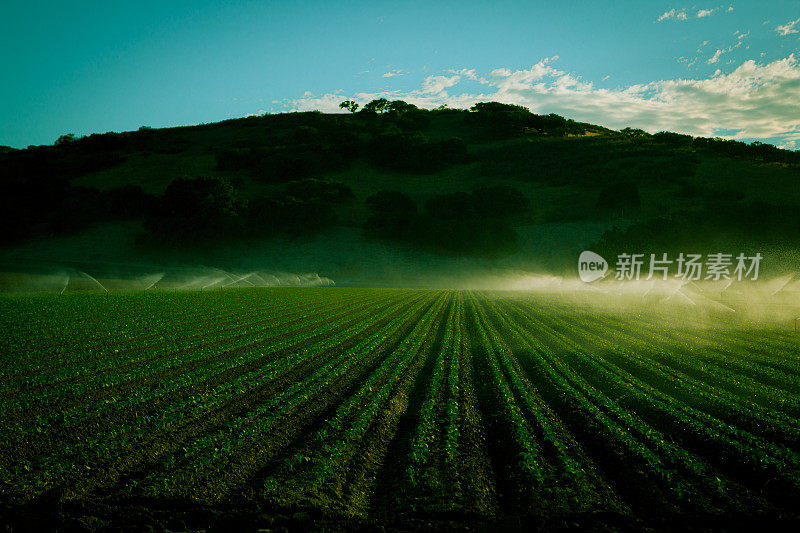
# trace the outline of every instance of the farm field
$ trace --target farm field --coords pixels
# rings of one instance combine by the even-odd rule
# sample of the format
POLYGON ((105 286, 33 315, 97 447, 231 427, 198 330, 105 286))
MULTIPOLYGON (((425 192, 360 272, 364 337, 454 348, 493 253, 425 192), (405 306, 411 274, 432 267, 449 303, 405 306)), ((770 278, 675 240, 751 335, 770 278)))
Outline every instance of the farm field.
POLYGON ((790 327, 709 317, 701 321, 680 312, 617 312, 529 292, 327 288, 256 288, 214 290, 0 295, 0 515, 13 531, 56 529, 90 531, 151 527, 155 530, 384 530, 526 528, 620 531, 800 526, 800 337, 790 327))

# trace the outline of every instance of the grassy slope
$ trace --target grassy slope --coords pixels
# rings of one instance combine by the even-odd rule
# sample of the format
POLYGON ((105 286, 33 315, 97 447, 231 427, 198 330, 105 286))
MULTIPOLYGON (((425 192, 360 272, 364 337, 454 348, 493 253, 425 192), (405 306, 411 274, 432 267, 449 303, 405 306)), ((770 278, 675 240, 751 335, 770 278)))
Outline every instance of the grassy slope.
MULTIPOLYGON (((349 169, 329 174, 331 178, 342 181, 352 188, 360 200, 381 189, 389 188, 401 190, 420 202, 434 194, 470 189, 490 183, 506 183, 515 185, 529 195, 534 205, 544 209, 557 207, 578 212, 594 201, 597 191, 583 186, 550 187, 536 182, 526 182, 500 175, 481 175, 479 161, 485 157, 492 157, 495 150, 513 150, 525 143, 575 144, 581 139, 571 138, 560 139, 522 138, 490 142, 478 142, 469 128, 458 115, 432 116, 431 125, 424 133, 433 140, 462 137, 479 162, 453 166, 432 174, 407 174, 377 169, 361 158, 349 169)), ((187 176, 205 175, 245 178, 243 197, 256 197, 275 188, 236 173, 217 171, 215 155, 221 148, 261 144, 267 137, 261 133, 270 129, 234 121, 223 122, 213 128, 175 128, 162 131, 173 137, 176 145, 185 149, 176 153, 132 152, 121 165, 94 172, 73 180, 73 184, 106 189, 128 184, 140 185, 148 192, 160 194, 172 180, 187 176)), ((702 188, 717 190, 736 189, 750 198, 776 202, 800 202, 800 190, 796 186, 793 173, 777 165, 768 165, 700 153, 700 164, 695 176, 686 179, 702 188)), ((657 209, 659 204, 676 204, 670 199, 675 188, 667 184, 653 186, 643 175, 642 191, 644 210, 657 209)), ((605 141, 602 135, 593 134, 594 140, 605 141)), ((272 127, 273 135, 280 136, 281 132, 272 127)))
MULTIPOLYGON (((459 191, 469 191, 483 185, 506 184, 516 186, 531 200, 534 215, 531 226, 518 228, 523 249, 516 256, 500 263, 521 267, 535 265, 555 250, 570 254, 597 239, 607 227, 628 222, 595 212, 594 206, 601 184, 586 178, 558 186, 526 177, 529 169, 514 168, 517 175, 494 171, 491 163, 534 144, 534 150, 575 153, 577 157, 585 150, 596 149, 597 143, 612 148, 621 141, 601 129, 584 138, 552 138, 532 136, 492 142, 479 142, 461 114, 432 115, 430 126, 424 133, 433 140, 461 137, 475 160, 431 174, 410 174, 379 169, 360 157, 349 169, 330 173, 327 177, 344 182, 355 192, 356 200, 340 210, 340 224, 354 229, 330 233, 297 242, 264 243, 253 248, 259 250, 256 261, 266 261, 289 248, 310 256, 309 268, 327 268, 347 261, 339 258, 344 251, 356 249, 368 256, 371 244, 363 242, 358 230, 366 217, 365 198, 382 189, 396 189, 408 194, 421 206, 431 195, 459 191), (335 255, 335 262, 319 258, 335 255)), ((215 155, 223 148, 264 145, 287 136, 291 127, 279 117, 270 117, 261 121, 250 119, 234 120, 212 125, 158 130, 165 153, 130 151, 119 165, 73 179, 72 184, 107 189, 129 184, 139 185, 149 192, 160 195, 171 181, 178 178, 205 175, 244 179, 240 195, 248 199, 271 193, 281 187, 259 182, 241 174, 217 171, 215 155)), ((774 203, 800 204, 800 189, 796 187, 796 170, 702 153, 696 153, 699 160, 695 174, 685 179, 703 191, 740 191, 748 199, 759 199, 774 203)), ((132 258, 136 263, 156 260, 134 249, 133 240, 141 225, 116 223, 90 229, 81 235, 31 243, 0 252, 0 257, 28 258, 57 260, 61 257, 132 258)), ((672 182, 661 182, 642 176, 639 186, 643 207, 634 215, 643 218, 688 209, 702 209, 702 199, 676 197, 678 186, 672 182)), ((382 245, 377 253, 386 254, 388 249, 412 262, 420 257, 401 246, 382 245)), ((198 261, 198 255, 179 252, 170 261, 198 261)), ((330 120, 334 117, 319 116, 319 120, 330 120)), ((235 252, 224 252, 222 256, 231 257, 235 252)))

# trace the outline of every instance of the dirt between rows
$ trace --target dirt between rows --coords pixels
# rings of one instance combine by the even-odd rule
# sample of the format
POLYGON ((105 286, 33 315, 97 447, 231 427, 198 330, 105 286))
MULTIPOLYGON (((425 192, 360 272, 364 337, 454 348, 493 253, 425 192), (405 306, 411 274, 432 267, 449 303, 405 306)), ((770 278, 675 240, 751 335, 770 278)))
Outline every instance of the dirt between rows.
POLYGON ((723 516, 683 515, 670 520, 648 523, 634 520, 619 514, 604 512, 548 517, 525 515, 511 515, 491 520, 452 512, 445 515, 421 515, 376 519, 356 518, 326 513, 318 509, 286 508, 269 508, 250 503, 215 505, 201 505, 187 501, 104 501, 83 500, 59 501, 43 497, 39 502, 19 507, 0 506, 0 531, 11 533, 44 532, 83 533, 174 532, 266 532, 287 533, 312 531, 382 533, 428 531, 462 531, 496 533, 519 531, 531 532, 564 531, 608 532, 671 532, 746 531, 795 532, 800 530, 800 519, 773 515, 753 517, 730 514, 723 516))

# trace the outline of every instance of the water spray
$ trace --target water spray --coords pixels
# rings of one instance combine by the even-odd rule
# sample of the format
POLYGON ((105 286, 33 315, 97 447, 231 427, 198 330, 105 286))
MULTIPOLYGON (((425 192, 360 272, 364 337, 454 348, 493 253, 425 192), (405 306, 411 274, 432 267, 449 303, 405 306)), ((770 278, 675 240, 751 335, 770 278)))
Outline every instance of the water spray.
POLYGON ((145 291, 150 289, 154 286, 163 278, 165 274, 163 272, 158 274, 157 274, 154 281, 144 289, 145 291))
POLYGON ((87 273, 85 272, 79 272, 90 279, 96 283, 102 289, 108 294, 109 292, 99 281, 87 273))
POLYGON ((66 279, 63 287, 59 293, 59 295, 63 294, 69 284, 70 279, 71 279, 69 274, 67 272, 66 277, 66 279))

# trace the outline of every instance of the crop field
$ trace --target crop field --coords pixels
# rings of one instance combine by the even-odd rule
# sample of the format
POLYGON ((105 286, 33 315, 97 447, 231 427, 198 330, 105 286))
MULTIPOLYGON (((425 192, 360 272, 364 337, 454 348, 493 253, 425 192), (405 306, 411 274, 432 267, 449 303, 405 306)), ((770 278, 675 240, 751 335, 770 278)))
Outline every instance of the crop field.
POLYGON ((272 530, 483 529, 497 522, 509 528, 581 528, 597 530, 688 529, 796 524, 800 515, 800 337, 790 327, 747 322, 604 310, 525 292, 442 291, 338 288, 256 288, 211 290, 15 295, 0 296, 0 511, 13 531, 61 528, 88 531, 135 525, 163 530, 272 530))

